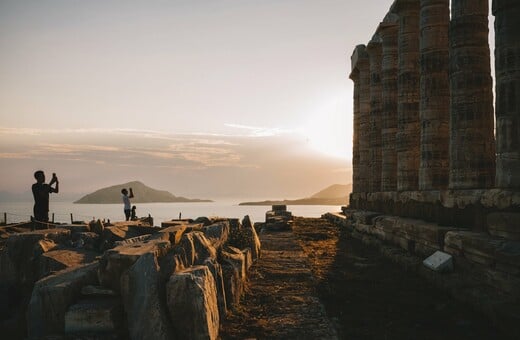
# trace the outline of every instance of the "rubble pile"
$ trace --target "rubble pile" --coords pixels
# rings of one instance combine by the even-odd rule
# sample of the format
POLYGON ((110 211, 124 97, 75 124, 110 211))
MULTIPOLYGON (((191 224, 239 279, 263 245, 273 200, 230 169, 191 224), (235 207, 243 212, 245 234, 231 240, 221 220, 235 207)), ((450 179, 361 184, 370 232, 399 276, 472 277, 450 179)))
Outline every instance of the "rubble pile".
POLYGON ((156 227, 139 221, 121 222, 106 224, 99 220, 80 224, 58 225, 53 229, 25 231, 19 227, 1 231, 0 276, 0 326, 9 337, 36 339, 52 336, 81 337, 85 336, 142 339, 176 339, 189 338, 214 339, 218 337, 220 321, 224 319, 228 310, 236 307, 240 302, 250 266, 260 257, 260 241, 248 216, 242 220, 222 218, 200 218, 196 220, 174 220, 163 223, 163 227, 156 227))

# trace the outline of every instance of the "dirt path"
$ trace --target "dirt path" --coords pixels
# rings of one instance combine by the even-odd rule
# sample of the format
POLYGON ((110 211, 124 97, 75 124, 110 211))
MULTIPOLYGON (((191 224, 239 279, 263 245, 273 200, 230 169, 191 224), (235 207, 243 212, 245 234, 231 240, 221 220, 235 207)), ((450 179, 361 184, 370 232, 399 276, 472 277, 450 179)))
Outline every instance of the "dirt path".
POLYGON ((488 320, 468 307, 455 301, 416 275, 405 272, 399 267, 385 259, 377 250, 364 246, 357 240, 350 238, 337 227, 322 219, 296 218, 293 232, 260 234, 263 249, 262 258, 253 266, 248 291, 239 310, 233 313, 223 325, 221 339, 245 339, 249 338, 264 339, 328 339, 337 336, 342 339, 500 339, 504 337, 488 320), (325 308, 328 319, 323 312, 322 304, 325 308))

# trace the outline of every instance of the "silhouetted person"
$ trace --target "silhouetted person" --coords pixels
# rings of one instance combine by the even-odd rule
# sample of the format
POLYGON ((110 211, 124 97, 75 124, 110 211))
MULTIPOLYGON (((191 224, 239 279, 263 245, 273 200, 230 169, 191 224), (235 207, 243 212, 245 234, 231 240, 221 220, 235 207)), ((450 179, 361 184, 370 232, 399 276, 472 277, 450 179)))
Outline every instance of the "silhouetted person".
POLYGON ((136 206, 134 206, 136 205, 132 206, 131 213, 131 220, 133 221, 137 220, 136 211, 136 206))
POLYGON ((55 173, 53 173, 53 176, 49 184, 45 184, 45 173, 41 170, 39 170, 34 173, 34 176, 37 182, 32 185, 32 191, 34 198, 35 203, 33 211, 35 221, 48 222, 49 220, 48 214, 49 210, 49 193, 59 193, 59 184, 58 179, 55 173), (55 187, 51 186, 55 183, 55 187))
POLYGON ((134 197, 133 193, 132 188, 129 188, 130 192, 129 196, 126 188, 123 188, 121 191, 122 195, 122 199, 124 204, 124 210, 126 221, 127 221, 130 219, 131 215, 131 207, 130 198, 132 198, 134 197))

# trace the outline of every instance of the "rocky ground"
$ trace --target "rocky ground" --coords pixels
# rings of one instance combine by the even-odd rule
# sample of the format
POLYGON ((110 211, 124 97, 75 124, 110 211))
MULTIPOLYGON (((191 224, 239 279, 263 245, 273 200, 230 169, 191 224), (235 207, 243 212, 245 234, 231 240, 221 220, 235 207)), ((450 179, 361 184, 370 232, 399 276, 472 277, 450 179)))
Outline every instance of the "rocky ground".
POLYGON ((375 249, 367 247, 324 219, 310 218, 295 218, 293 232, 273 232, 260 234, 263 256, 252 269, 248 290, 240 308, 229 315, 223 326, 220 334, 222 339, 314 339, 318 338, 363 339, 500 339, 505 337, 485 317, 453 299, 413 273, 409 273, 386 259, 375 249))

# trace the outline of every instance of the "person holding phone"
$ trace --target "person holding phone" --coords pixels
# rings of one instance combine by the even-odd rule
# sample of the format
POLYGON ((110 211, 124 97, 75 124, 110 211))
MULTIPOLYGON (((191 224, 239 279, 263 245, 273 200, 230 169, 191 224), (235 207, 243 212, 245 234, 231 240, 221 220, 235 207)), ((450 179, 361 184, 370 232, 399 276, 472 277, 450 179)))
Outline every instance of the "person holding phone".
POLYGON ((36 181, 32 186, 32 191, 34 199, 34 209, 33 207, 34 218, 36 221, 45 222, 49 221, 48 211, 49 213, 49 193, 59 193, 59 182, 57 177, 55 173, 53 173, 53 176, 49 184, 45 184, 45 173, 41 170, 37 170, 34 174, 36 181), (55 186, 53 187, 53 183, 55 186))

